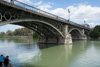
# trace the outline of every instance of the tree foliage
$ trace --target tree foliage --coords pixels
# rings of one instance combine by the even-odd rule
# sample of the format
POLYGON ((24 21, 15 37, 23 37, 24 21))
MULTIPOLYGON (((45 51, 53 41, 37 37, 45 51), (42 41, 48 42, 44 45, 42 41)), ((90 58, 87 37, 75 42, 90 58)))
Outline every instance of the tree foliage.
POLYGON ((100 25, 98 25, 94 27, 94 29, 90 32, 90 36, 94 38, 96 38, 100 37, 100 25))
POLYGON ((39 39, 39 34, 35 32, 33 35, 34 40, 35 39, 39 39))
POLYGON ((32 36, 33 32, 34 31, 27 29, 29 28, 22 28, 20 29, 16 29, 13 31, 9 30, 6 32, 6 36, 32 36))
POLYGON ((19 29, 16 29, 13 33, 14 35, 19 36, 32 36, 33 32, 34 31, 27 29, 29 28, 23 28, 19 29))
POLYGON ((4 36, 5 36, 5 32, 0 32, 0 38, 4 36))
POLYGON ((9 30, 6 32, 0 32, 0 38, 6 36, 32 36, 33 35, 33 31, 28 29, 29 28, 22 28, 20 29, 16 29, 13 31, 9 30))
POLYGON ((37 43, 39 39, 39 37, 40 37, 38 33, 35 32, 33 35, 33 39, 34 43, 37 43))
POLYGON ((6 33, 7 36, 12 36, 13 34, 14 33, 10 30, 9 29, 6 33))

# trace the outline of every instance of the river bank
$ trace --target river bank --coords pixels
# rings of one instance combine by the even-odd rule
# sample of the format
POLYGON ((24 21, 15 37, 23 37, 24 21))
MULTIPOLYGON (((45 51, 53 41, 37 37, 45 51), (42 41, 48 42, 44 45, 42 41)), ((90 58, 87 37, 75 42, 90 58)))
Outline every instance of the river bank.
POLYGON ((12 38, 23 39, 33 39, 33 37, 31 36, 5 36, 1 38, 12 38))

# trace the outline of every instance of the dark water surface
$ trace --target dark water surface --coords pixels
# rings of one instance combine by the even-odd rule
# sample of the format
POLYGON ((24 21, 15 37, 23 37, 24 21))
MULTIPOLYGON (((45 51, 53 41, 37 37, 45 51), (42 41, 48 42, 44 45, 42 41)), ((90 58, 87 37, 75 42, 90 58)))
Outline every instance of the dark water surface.
POLYGON ((73 44, 64 44, 66 45, 62 44, 61 45, 53 44, 36 44, 32 41, 34 40, 30 40, 16 39, 0 39, 0 54, 2 54, 6 56, 7 55, 11 56, 10 57, 11 62, 14 66, 15 67, 100 67, 100 41, 98 40, 81 40, 77 41, 79 40, 73 42, 73 44))

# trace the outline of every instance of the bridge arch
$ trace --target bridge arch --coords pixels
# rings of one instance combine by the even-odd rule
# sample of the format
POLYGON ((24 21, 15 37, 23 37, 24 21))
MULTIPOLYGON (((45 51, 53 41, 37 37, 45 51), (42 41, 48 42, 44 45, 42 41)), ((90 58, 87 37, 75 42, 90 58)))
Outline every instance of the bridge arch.
POLYGON ((85 29, 84 33, 85 35, 89 35, 89 31, 86 31, 85 29))
POLYGON ((81 31, 77 28, 72 28, 71 31, 70 29, 68 33, 71 34, 73 40, 74 39, 80 39, 82 35, 81 31))
POLYGON ((71 28, 73 29, 69 30, 69 33, 73 31, 74 30, 80 31, 79 32, 81 35, 81 31, 80 30, 76 28, 71 28))
POLYGON ((50 35, 52 33, 55 34, 56 37, 58 36, 59 37, 59 34, 60 36, 64 37, 63 34, 61 33, 61 31, 51 24, 46 22, 45 21, 37 20, 36 19, 17 19, 18 20, 4 21, 4 22, 1 22, 1 24, 0 25, 6 25, 6 24, 16 24, 16 25, 21 25, 21 26, 27 27, 31 29, 33 29, 38 32, 37 30, 41 30, 39 32, 41 32, 44 33, 46 35, 47 33, 43 32, 43 30, 45 31, 49 31, 49 32, 47 36, 50 35), (41 29, 39 27, 41 27, 41 29), (28 26, 28 25, 30 25, 28 26), (38 27, 38 26, 40 26, 38 27), (36 30, 36 29, 38 29, 36 30), (44 29, 42 30, 42 29, 44 29), (30 27, 29 26, 30 26, 30 27), (55 33, 56 32, 56 33, 55 33))

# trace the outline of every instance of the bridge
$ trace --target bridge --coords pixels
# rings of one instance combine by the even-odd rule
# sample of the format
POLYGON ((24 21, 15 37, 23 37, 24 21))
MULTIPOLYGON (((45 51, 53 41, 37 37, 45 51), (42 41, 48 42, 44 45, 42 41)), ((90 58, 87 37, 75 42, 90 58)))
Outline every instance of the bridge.
POLYGON ((63 18, 52 14, 39 9, 32 6, 26 4, 19 1, 15 0, 14 1, 13 3, 8 2, 4 0, 0 0, 0 26, 8 24, 11 24, 23 26, 32 30, 36 32, 40 35, 39 43, 72 43, 72 39, 88 39, 89 35, 89 33, 91 30, 90 28, 79 24, 73 22, 65 19, 63 18))

